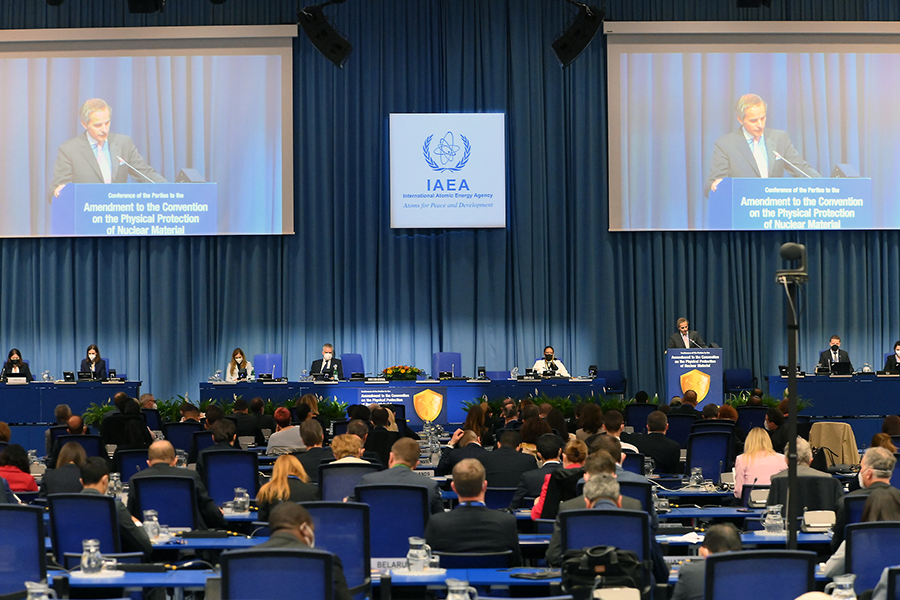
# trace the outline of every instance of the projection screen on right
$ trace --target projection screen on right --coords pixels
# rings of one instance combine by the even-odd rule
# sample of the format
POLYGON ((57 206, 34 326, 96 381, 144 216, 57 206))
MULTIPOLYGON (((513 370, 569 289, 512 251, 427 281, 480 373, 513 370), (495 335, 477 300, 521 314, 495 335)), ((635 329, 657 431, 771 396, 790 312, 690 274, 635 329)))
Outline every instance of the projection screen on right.
POLYGON ((897 199, 900 188, 900 121, 897 117, 900 77, 900 25, 888 23, 605 23, 608 41, 609 161, 609 227, 610 231, 691 230, 773 230, 900 229, 897 199))

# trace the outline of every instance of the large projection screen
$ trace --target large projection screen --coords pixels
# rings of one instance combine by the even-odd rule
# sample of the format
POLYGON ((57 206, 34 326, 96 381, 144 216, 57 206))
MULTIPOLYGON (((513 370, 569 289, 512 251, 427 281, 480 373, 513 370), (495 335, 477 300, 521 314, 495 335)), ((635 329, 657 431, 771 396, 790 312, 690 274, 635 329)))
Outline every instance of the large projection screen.
POLYGON ((900 178, 900 119, 896 118, 896 101, 900 93, 900 25, 892 23, 850 23, 685 22, 679 23, 605 23, 608 46, 609 132, 609 227, 610 231, 677 230, 900 229, 900 212, 896 209, 900 178), (766 118, 761 137, 756 129, 761 115, 766 118), (738 101, 744 96, 742 120, 738 118, 738 101))
POLYGON ((251 27, 94 28, 90 29, 12 30, 0 31, 0 109, 5 116, 0 136, 0 237, 93 236, 103 237, 289 234, 293 233, 292 46, 297 26, 261 26, 251 27), (80 108, 91 98, 102 101, 89 106, 87 124, 80 108))

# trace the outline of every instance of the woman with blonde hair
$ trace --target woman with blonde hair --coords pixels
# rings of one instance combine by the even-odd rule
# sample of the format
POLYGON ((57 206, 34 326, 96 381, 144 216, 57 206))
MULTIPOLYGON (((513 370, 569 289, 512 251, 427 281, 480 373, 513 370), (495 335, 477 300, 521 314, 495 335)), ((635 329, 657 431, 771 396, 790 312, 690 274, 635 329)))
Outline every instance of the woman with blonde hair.
POLYGON ((282 455, 275 461, 270 481, 262 486, 259 491, 256 499, 259 511, 257 520, 268 521, 269 513, 274 506, 284 501, 299 502, 319 500, 319 492, 317 486, 310 484, 308 475, 299 460, 294 455, 282 455))
POLYGON ((744 452, 738 456, 735 462, 735 486, 734 495, 740 500, 744 485, 769 485, 771 481, 771 476, 783 470, 787 467, 784 455, 775 452, 768 434, 764 429, 758 427, 751 430, 746 439, 744 446, 744 452))

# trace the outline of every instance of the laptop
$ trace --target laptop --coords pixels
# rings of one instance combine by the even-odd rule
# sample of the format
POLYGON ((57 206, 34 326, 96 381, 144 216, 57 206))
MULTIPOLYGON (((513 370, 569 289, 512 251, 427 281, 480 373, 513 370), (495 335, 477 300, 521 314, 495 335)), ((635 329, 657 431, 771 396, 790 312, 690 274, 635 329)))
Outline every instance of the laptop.
POLYGON ((832 362, 831 365, 831 375, 852 375, 852 364, 848 362, 832 362))
POLYGON ((92 381, 94 378, 94 373, 91 371, 78 371, 77 376, 78 381, 92 381))

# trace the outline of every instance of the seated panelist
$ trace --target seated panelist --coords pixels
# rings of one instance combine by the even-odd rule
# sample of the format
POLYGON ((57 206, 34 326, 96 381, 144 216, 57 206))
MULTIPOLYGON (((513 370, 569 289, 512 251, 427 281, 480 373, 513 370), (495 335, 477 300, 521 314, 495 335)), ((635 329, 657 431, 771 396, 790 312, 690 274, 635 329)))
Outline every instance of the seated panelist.
POLYGON ((544 354, 543 358, 536 361, 533 367, 536 374, 547 376, 554 375, 552 376, 570 377, 570 375, 561 361, 555 358, 555 352, 553 346, 547 346, 544 350, 544 354))
POLYGON ((894 354, 890 355, 885 361, 884 370, 889 373, 900 373, 900 339, 894 345, 894 354))
POLYGON ((108 375, 106 363, 101 357, 97 345, 91 343, 87 350, 87 357, 82 360, 79 371, 90 371, 93 375, 93 379, 106 379, 108 375))
POLYGON ((4 364, 2 371, 2 380, 5 381, 10 377, 25 377, 30 383, 34 379, 28 364, 23 361, 21 357, 21 352, 16 348, 9 350, 8 359, 4 364))
POLYGON ((254 373, 252 364, 246 358, 241 348, 235 348, 232 354, 232 358, 227 367, 225 380, 231 382, 249 379, 254 373))
MULTIPOLYGON (((848 353, 844 350, 840 349, 841 343, 841 338, 837 335, 833 335, 830 339, 830 347, 822 352, 820 355, 819 365, 830 368, 833 363, 851 363, 848 353)), ((853 370, 852 363, 849 370, 853 370)))
POLYGON ((309 371, 311 375, 315 376, 319 375, 330 378, 334 378, 335 370, 337 371, 336 379, 340 380, 345 378, 344 377, 341 359, 334 358, 334 348, 332 344, 327 343, 322 346, 322 359, 313 360, 309 371))

